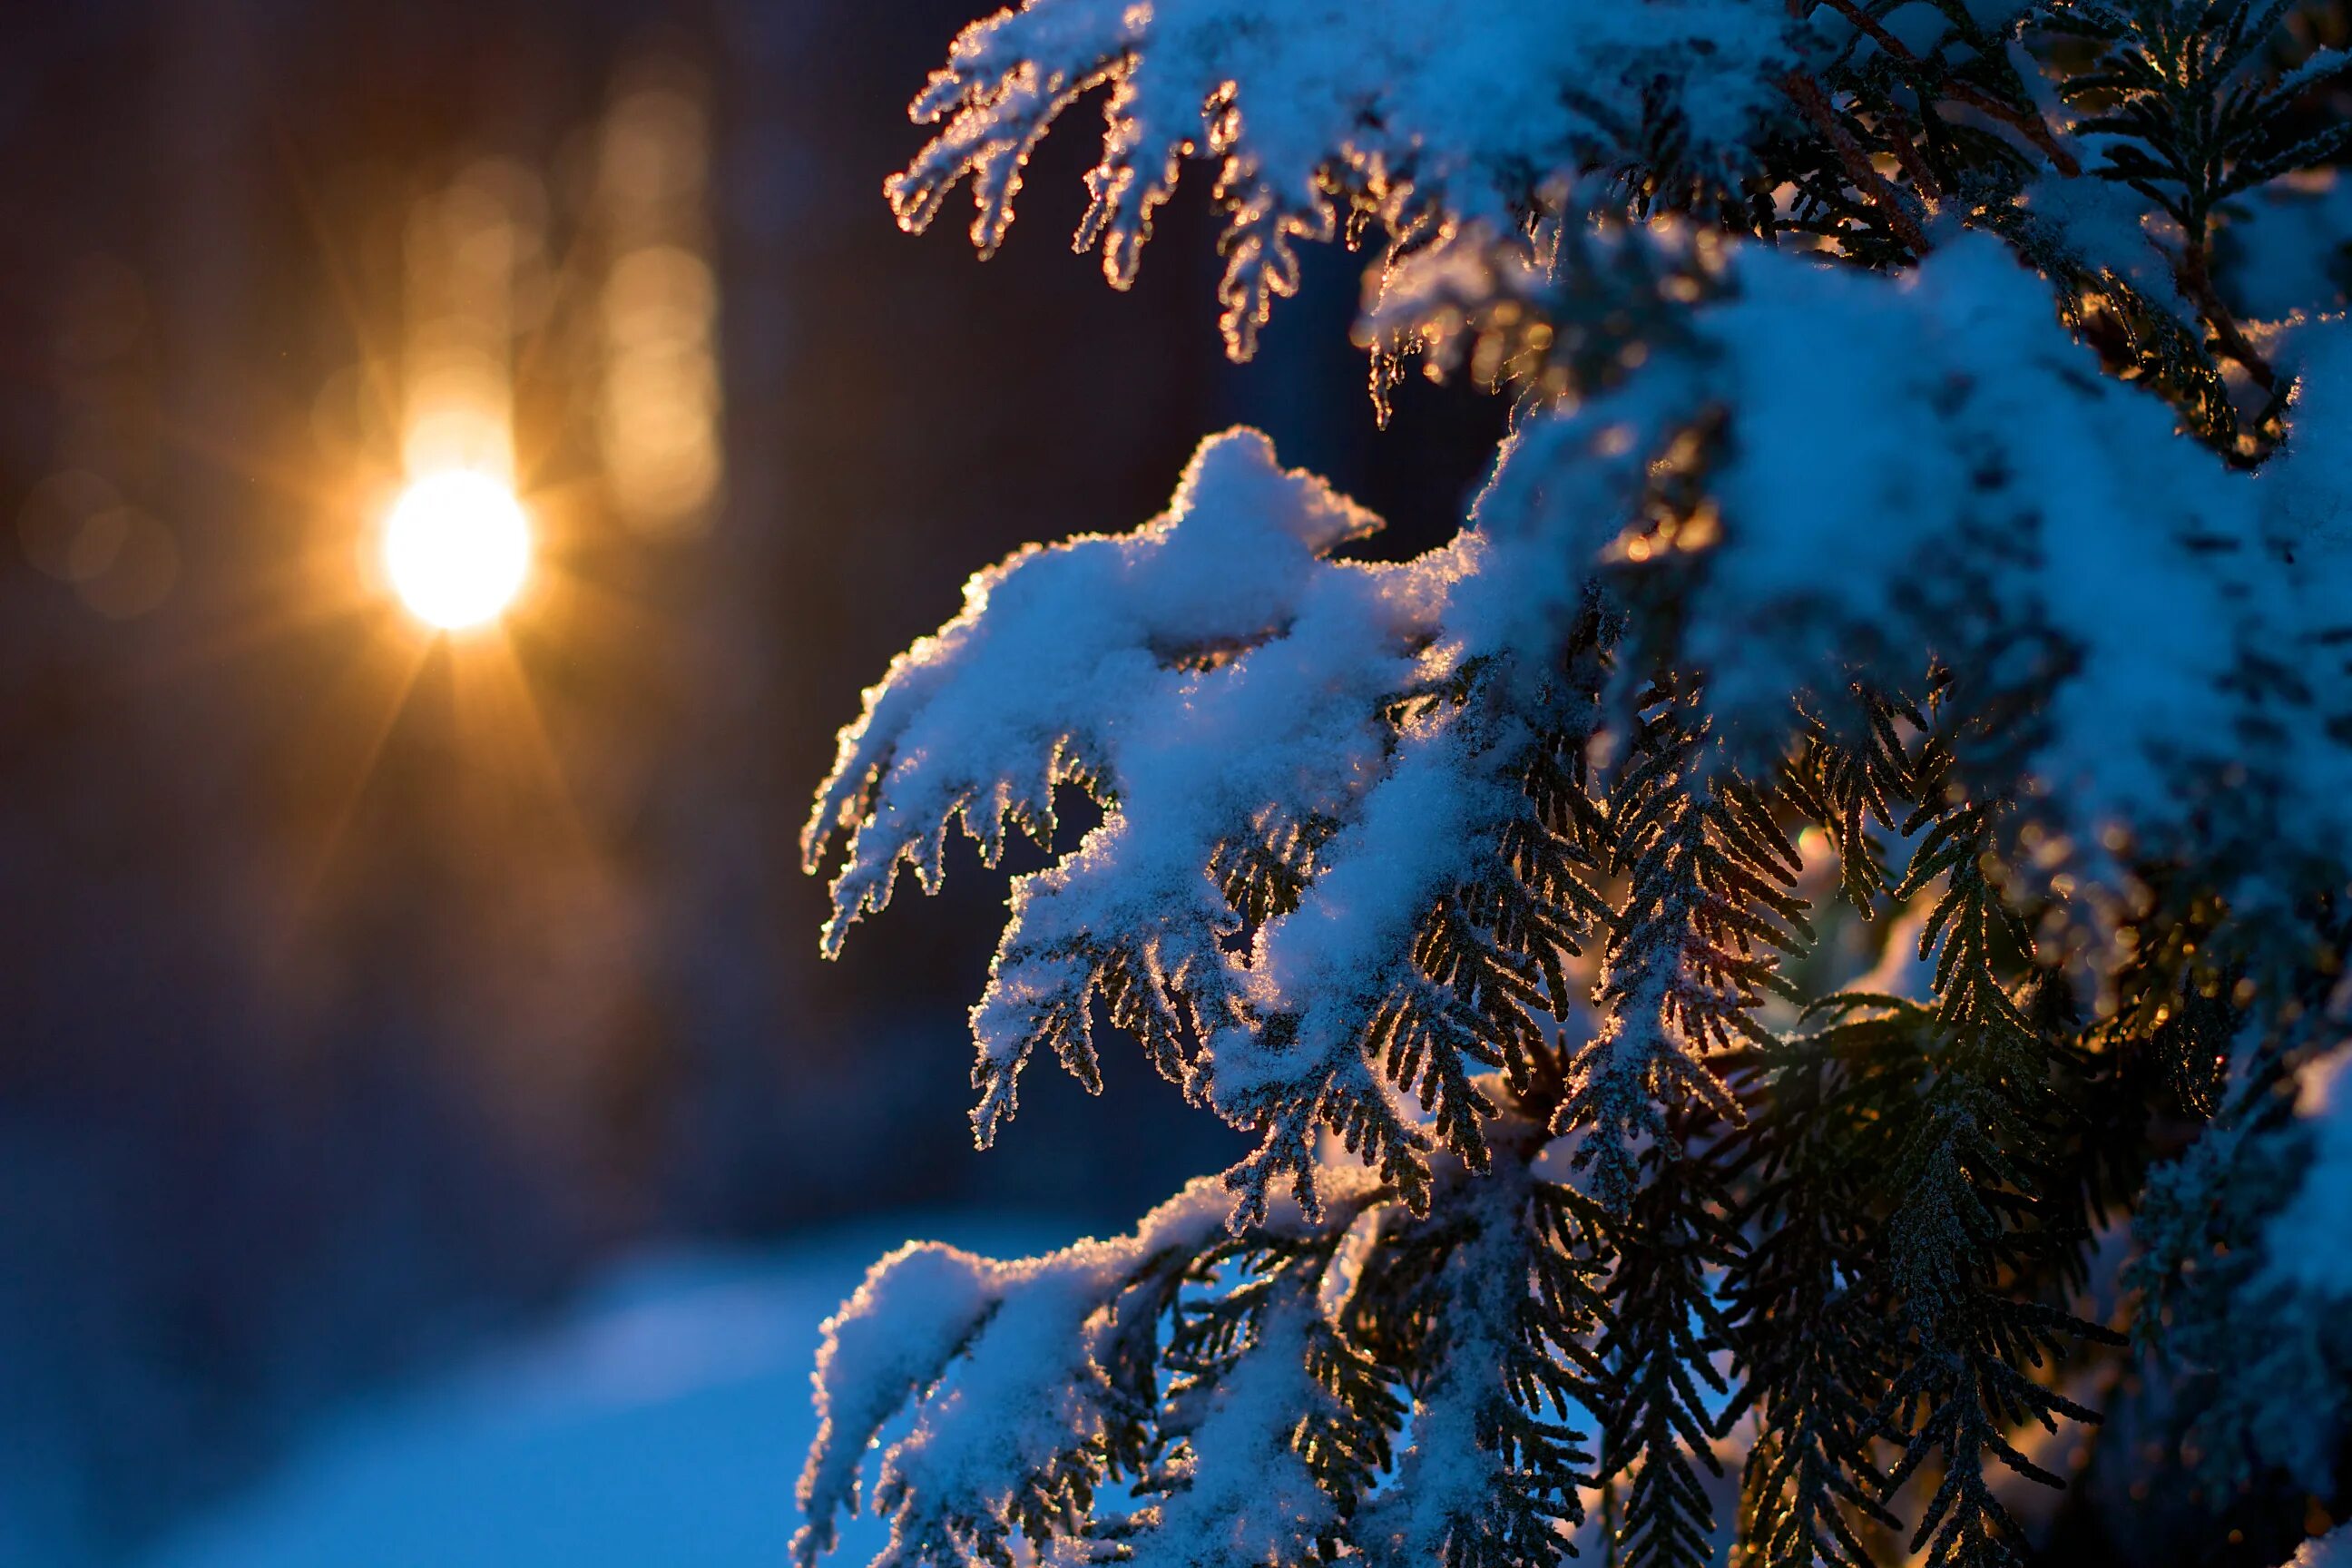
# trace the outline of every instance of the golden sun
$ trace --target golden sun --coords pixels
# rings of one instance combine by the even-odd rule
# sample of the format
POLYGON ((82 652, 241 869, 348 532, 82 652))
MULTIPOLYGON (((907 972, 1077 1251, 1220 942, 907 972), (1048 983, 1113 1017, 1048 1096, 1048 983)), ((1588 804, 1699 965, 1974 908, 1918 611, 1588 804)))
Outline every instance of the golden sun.
POLYGON ((409 611, 428 625, 445 630, 467 629, 493 620, 513 602, 529 573, 531 553, 530 521, 513 490, 490 474, 472 469, 453 469, 425 475, 412 482, 394 504, 383 529, 383 560, 393 587, 409 611))

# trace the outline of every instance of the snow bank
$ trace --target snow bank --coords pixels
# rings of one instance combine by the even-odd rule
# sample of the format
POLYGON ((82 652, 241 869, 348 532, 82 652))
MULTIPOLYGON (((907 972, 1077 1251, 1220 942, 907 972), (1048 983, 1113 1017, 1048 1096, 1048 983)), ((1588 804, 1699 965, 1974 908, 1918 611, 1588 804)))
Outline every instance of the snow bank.
MULTIPOLYGON (((273 1478, 152 1552, 141 1568, 636 1568, 650 1564, 771 1568, 782 1562, 797 1521, 793 1481, 815 1430, 809 1380, 824 1320, 837 1309, 877 1255, 908 1234, 947 1236, 962 1245, 1019 1256, 1066 1240, 1068 1230, 1039 1222, 926 1219, 839 1233, 770 1253, 656 1255, 626 1264, 587 1292, 561 1325, 445 1377, 329 1422, 273 1478)), ((845 1561, 865 1561, 881 1542, 878 1524, 861 1518, 844 1526, 845 1561)))

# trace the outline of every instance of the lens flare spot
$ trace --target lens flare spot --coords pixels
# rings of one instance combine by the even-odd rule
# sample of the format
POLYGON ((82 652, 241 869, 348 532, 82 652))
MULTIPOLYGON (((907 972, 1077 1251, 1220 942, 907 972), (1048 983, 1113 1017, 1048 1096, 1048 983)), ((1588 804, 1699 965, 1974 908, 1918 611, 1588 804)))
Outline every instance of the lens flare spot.
POLYGON ((489 474, 457 468, 416 479, 399 497, 386 520, 383 545, 385 568, 395 593, 412 614, 434 627, 457 631, 494 619, 512 603, 528 575, 531 551, 530 521, 511 489, 489 474))

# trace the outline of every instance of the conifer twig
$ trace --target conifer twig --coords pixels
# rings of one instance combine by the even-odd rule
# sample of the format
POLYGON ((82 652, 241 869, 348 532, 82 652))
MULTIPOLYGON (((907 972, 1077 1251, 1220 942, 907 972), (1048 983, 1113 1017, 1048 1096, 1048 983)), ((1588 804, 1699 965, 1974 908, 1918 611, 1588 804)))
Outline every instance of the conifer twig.
POLYGON ((1780 80, 1782 91, 1830 142, 1851 180, 1881 209, 1896 237, 1916 256, 1925 256, 1930 248, 1922 229, 1905 205, 1900 193, 1871 163, 1867 152, 1837 120, 1832 105, 1817 81, 1802 71, 1792 71, 1780 80))
MULTIPOLYGON (((2081 173, 2080 162, 2063 146, 2041 116, 2007 104, 1965 81, 1947 76, 1937 84, 1939 91, 2017 130, 2049 157, 2061 174, 2072 178, 2081 173)), ((1892 57, 1913 67, 1923 64, 1916 53, 1852 0, 1826 0, 1829 5, 1892 57)))
POLYGON ((2175 272, 2184 291, 2194 302, 2223 353, 2244 369, 2251 378, 2267 393, 2277 390, 2277 374, 2247 336, 2212 282, 2205 241, 2201 237, 2183 246, 2181 259, 2175 272))
POLYGON ((1886 109, 1891 123, 1887 128, 1890 142, 1895 158, 1916 185, 1931 200, 1941 200, 1941 185, 1913 142, 1910 123, 1899 108, 1890 103, 1886 109))

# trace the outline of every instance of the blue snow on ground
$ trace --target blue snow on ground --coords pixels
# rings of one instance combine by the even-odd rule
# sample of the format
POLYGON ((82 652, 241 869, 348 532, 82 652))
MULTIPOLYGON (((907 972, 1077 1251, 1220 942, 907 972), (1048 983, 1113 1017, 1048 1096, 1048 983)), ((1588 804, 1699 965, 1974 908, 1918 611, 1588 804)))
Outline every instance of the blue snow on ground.
MULTIPOLYGON (((328 1421, 266 1482, 179 1532, 143 1560, 141 1568, 781 1568, 797 1519, 793 1489, 814 1428, 810 1377, 821 1326, 881 1254, 910 1236, 933 1237, 1000 1257, 1033 1253, 1070 1240, 1071 1229, 1044 1222, 946 1215, 868 1226, 760 1253, 674 1252, 635 1258, 590 1289, 554 1328, 484 1355, 467 1367, 328 1421)), ((845 1527, 839 1563, 864 1563, 883 1539, 877 1521, 863 1517, 845 1527)))

